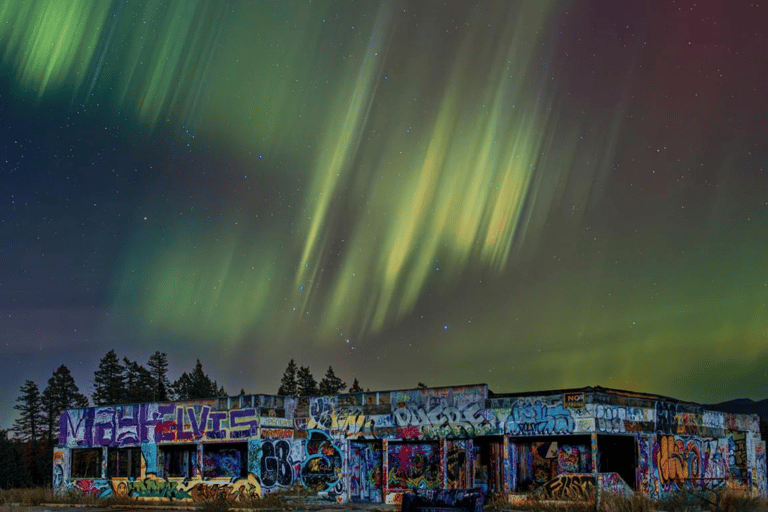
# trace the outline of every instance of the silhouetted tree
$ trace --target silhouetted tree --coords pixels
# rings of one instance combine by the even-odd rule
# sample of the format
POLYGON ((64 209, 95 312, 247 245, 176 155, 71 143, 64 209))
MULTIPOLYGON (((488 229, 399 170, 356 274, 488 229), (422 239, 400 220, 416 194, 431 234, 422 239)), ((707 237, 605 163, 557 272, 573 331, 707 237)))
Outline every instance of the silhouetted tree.
POLYGON ((20 388, 20 396, 15 399, 17 403, 13 408, 19 411, 19 417, 15 420, 13 429, 17 438, 26 441, 36 442, 42 428, 43 420, 41 397, 36 383, 30 380, 26 380, 24 384, 20 388))
POLYGON ((223 387, 219 387, 218 383, 210 378, 203 370, 200 360, 198 358, 194 370, 189 374, 183 373, 176 382, 172 385, 175 396, 177 400, 185 400, 220 397, 227 396, 223 387))
POLYGON ((169 391, 171 386, 167 376, 168 366, 167 354, 156 351, 149 359, 147 365, 152 378, 151 401, 167 401, 169 398, 169 391))
POLYGON ((69 370, 65 365, 61 365, 53 374, 48 381, 48 385, 41 395, 41 399, 44 417, 47 424, 47 438, 49 446, 53 447, 53 440, 58 439, 59 425, 59 419, 62 412, 67 409, 74 408, 83 408, 88 407, 88 400, 86 396, 80 393, 78 388, 69 370))
POLYGON ((287 367, 281 380, 281 384, 276 394, 286 396, 294 396, 298 395, 297 376, 297 368, 293 359, 291 359, 287 367))
POLYGON ((120 362, 114 350, 111 350, 100 360, 98 368, 94 374, 94 390, 92 398, 95 405, 112 405, 126 401, 127 396, 125 382, 125 367, 120 362))
POLYGON ((153 401, 153 377, 151 372, 136 362, 132 361, 124 357, 125 403, 140 403, 153 401))
POLYGON ((300 367, 297 373, 297 380, 298 396, 308 396, 317 395, 318 391, 316 379, 312 375, 308 367, 300 367))
POLYGON ((0 430, 0 488, 7 489, 14 488, 27 487, 33 484, 28 466, 25 461, 23 456, 24 444, 20 442, 9 439, 7 430, 0 430))
POLYGON ((349 393, 359 393, 364 391, 362 387, 360 385, 357 378, 355 378, 352 385, 349 389, 349 393))
POLYGON ((347 384, 334 374, 335 373, 330 365, 325 375, 319 384, 319 393, 322 395, 332 395, 337 394, 347 388, 347 384))

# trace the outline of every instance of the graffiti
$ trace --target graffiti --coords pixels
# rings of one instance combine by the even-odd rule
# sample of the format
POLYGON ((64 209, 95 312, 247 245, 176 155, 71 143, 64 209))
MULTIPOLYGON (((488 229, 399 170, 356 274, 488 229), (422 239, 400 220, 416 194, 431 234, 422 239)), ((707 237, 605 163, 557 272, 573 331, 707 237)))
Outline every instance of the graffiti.
POLYGON ((649 463, 651 459, 649 455, 652 453, 652 446, 653 440, 644 436, 638 434, 637 438, 639 458, 638 456, 637 475, 638 491, 647 496, 651 494, 649 485, 650 471, 649 463))
POLYGON ((714 429, 719 429, 721 430, 725 428, 725 418, 723 413, 710 411, 704 411, 702 415, 702 423, 703 427, 714 429))
POLYGON ((686 480, 699 478, 701 465, 700 449, 698 443, 693 440, 687 440, 671 435, 660 435, 659 440, 659 448, 655 455, 659 476, 659 480, 662 485, 673 483, 681 490, 686 480))
POLYGON ((338 407, 335 397, 319 397, 311 399, 310 406, 310 415, 306 425, 306 429, 321 429, 345 436, 355 435, 376 438, 376 423, 379 416, 369 416, 364 413, 361 406, 338 407))
POLYGON ((447 452, 447 463, 446 472, 448 488, 451 489, 464 488, 468 487, 467 482, 467 460, 468 462, 466 441, 453 441, 450 446, 447 452))
POLYGON ((265 427, 285 428, 289 429, 294 427, 294 421, 289 417, 281 418, 275 417, 265 416, 260 418, 260 426, 265 427))
POLYGON ((112 485, 113 493, 117 498, 129 497, 143 499, 190 500, 191 496, 185 488, 184 483, 179 481, 170 481, 163 478, 159 478, 155 475, 150 475, 143 479, 112 480, 112 485))
POLYGON ((150 442, 155 443, 160 442, 177 441, 186 442, 204 440, 233 440, 255 437, 258 433, 258 414, 256 409, 238 409, 226 411, 213 411, 209 405, 193 406, 166 404, 137 404, 65 411, 60 417, 60 444, 75 447, 107 446, 120 447, 150 442))
POLYGON ((507 423, 507 431, 512 435, 552 435, 569 434, 573 432, 575 424, 570 412, 560 404, 554 405, 547 405, 539 400, 533 402, 526 400, 519 400, 512 408, 507 423))
POLYGON ((595 479, 593 475, 589 474, 567 474, 565 475, 560 475, 542 485, 537 492, 547 499, 558 500, 563 500, 584 501, 593 500, 595 495, 595 479))
POLYGON ((240 501, 258 498, 261 496, 261 487, 255 475, 249 473, 248 476, 234 479, 230 482, 216 482, 196 480, 172 481, 151 475, 143 479, 113 479, 111 483, 111 491, 114 496, 120 498, 132 498, 141 500, 194 501, 206 501, 221 498, 240 501))
POLYGON ((308 439, 305 443, 305 457, 300 470, 301 479, 304 486, 319 494, 323 494, 331 498, 342 496, 344 491, 343 474, 343 458, 341 450, 335 445, 326 433, 318 430, 312 430, 308 439))
POLYGON ((621 477, 618 473, 613 472, 609 473, 602 473, 598 474, 598 485, 602 493, 610 494, 620 496, 628 496, 632 495, 633 491, 621 477))
POLYGON ((747 468, 746 432, 740 432, 729 432, 726 437, 728 444, 728 453, 730 473, 731 477, 742 483, 746 481, 748 475, 747 468))
POLYGON ((201 482, 193 484, 188 492, 194 501, 209 501, 219 499, 223 499, 237 501, 251 501, 261 497, 261 487, 255 475, 249 474, 248 476, 236 479, 230 483, 219 483, 201 482))
POLYGON ((755 470, 753 474, 753 485, 758 492, 760 494, 764 496, 768 485, 766 481, 766 460, 765 441, 761 441, 756 445, 755 466, 755 470))
POLYGON ((728 453, 727 440, 723 438, 718 440, 706 440, 702 442, 702 457, 703 475, 706 480, 720 479, 726 479, 728 475, 728 453))
POLYGON ((580 472, 580 465, 579 461, 581 451, 582 453, 583 448, 578 446, 563 445, 558 452, 558 466, 557 471, 559 474, 566 473, 576 473, 580 472))
POLYGON ((238 477, 246 473, 247 456, 245 450, 234 448, 221 448, 217 446, 213 449, 205 450, 203 456, 203 475, 208 478, 225 477, 238 477))
POLYGON ((700 432, 702 424, 702 418, 700 415, 682 412, 677 416, 677 433, 687 435, 698 435, 700 432))
POLYGON ((142 443, 141 448, 142 454, 143 474, 148 474, 150 473, 157 474, 157 463, 158 459, 157 444, 142 443))
POLYGON ((431 489, 438 488, 440 483, 439 476, 440 457, 439 452, 439 447, 437 443, 391 443, 388 448, 389 471, 388 478, 389 487, 396 489, 431 489))
POLYGON ((403 407, 395 409, 393 413, 397 426, 401 428, 419 427, 422 435, 428 438, 445 437, 457 437, 485 435, 498 432, 498 421, 494 412, 489 409, 483 409, 477 404, 471 404, 463 408, 451 406, 437 405, 427 410, 423 406, 411 407, 403 407))
POLYGON ((111 497, 112 491, 108 481, 102 480, 78 479, 71 482, 71 486, 69 489, 86 496, 91 496, 101 498, 111 497))
POLYGON ((289 439, 293 437, 293 429, 269 429, 261 428, 261 439, 283 439, 287 438, 289 439))
POLYGON ((658 401, 656 404, 656 431, 664 433, 675 432, 677 431, 677 421, 676 417, 678 412, 678 404, 664 401, 658 401))
POLYGON ((598 431, 609 433, 620 433, 638 431, 651 431, 653 428, 652 410, 635 407, 612 406, 608 405, 597 404, 589 407, 594 416, 598 431))
POLYGON ((286 440, 279 440, 277 441, 263 441, 261 445, 261 451, 260 474, 262 484, 266 487, 272 487, 276 486, 285 487, 290 487, 293 482, 293 475, 290 457, 291 446, 286 440))
POLYGON ((377 503, 382 503, 382 453, 381 448, 378 444, 370 443, 354 443, 350 444, 349 470, 350 494, 352 499, 377 503))

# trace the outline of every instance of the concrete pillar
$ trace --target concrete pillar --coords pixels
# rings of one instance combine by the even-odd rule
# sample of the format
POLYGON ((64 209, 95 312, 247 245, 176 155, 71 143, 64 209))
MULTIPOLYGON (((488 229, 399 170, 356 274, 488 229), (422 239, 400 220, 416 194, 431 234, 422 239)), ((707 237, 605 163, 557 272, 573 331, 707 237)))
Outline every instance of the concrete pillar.
POLYGON ((388 477, 389 468, 388 459, 388 440, 384 439, 382 442, 382 481, 383 503, 386 503, 388 492, 389 494, 388 477))
POLYGON ((598 444, 597 433, 593 432, 591 435, 591 443, 592 465, 592 471, 594 476, 596 489, 596 510, 600 505, 601 492, 599 484, 599 480, 598 455, 599 457, 598 444))

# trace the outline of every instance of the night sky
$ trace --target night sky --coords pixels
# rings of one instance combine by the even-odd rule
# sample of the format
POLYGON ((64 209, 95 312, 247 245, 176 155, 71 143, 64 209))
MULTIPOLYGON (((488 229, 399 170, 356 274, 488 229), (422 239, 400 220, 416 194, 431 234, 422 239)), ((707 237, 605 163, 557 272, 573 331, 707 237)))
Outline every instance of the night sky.
POLYGON ((230 393, 274 393, 289 358, 310 366, 318 380, 330 364, 348 384, 355 377, 372 390, 485 382, 497 393, 595 385, 656 393, 704 403, 740 397, 765 398, 768 362, 768 4, 745 1, 429 1, 17 0, 0 5, 0 323, 2 428, 25 378, 44 388, 55 367, 65 363, 89 397, 98 360, 109 350, 143 363, 156 349, 168 353, 173 381, 200 357, 206 371, 230 393))

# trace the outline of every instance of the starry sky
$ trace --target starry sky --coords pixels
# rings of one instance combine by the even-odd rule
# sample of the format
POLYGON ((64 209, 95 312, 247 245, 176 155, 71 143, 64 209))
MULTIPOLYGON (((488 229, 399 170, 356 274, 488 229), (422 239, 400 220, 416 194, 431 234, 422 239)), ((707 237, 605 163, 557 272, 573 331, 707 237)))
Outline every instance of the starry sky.
POLYGON ((169 354, 172 381, 197 360, 230 392, 274 393, 289 358, 310 366, 318 379, 330 364, 343 379, 373 390, 486 382, 498 393, 596 385, 656 393, 704 403, 740 397, 765 398, 768 362, 768 99, 768 5, 746 1, 418 1, 12 0, 0 6, 0 377, 7 412, 26 378, 44 386, 57 365, 66 364, 87 396, 98 361, 109 349, 143 363, 156 349, 169 354))

